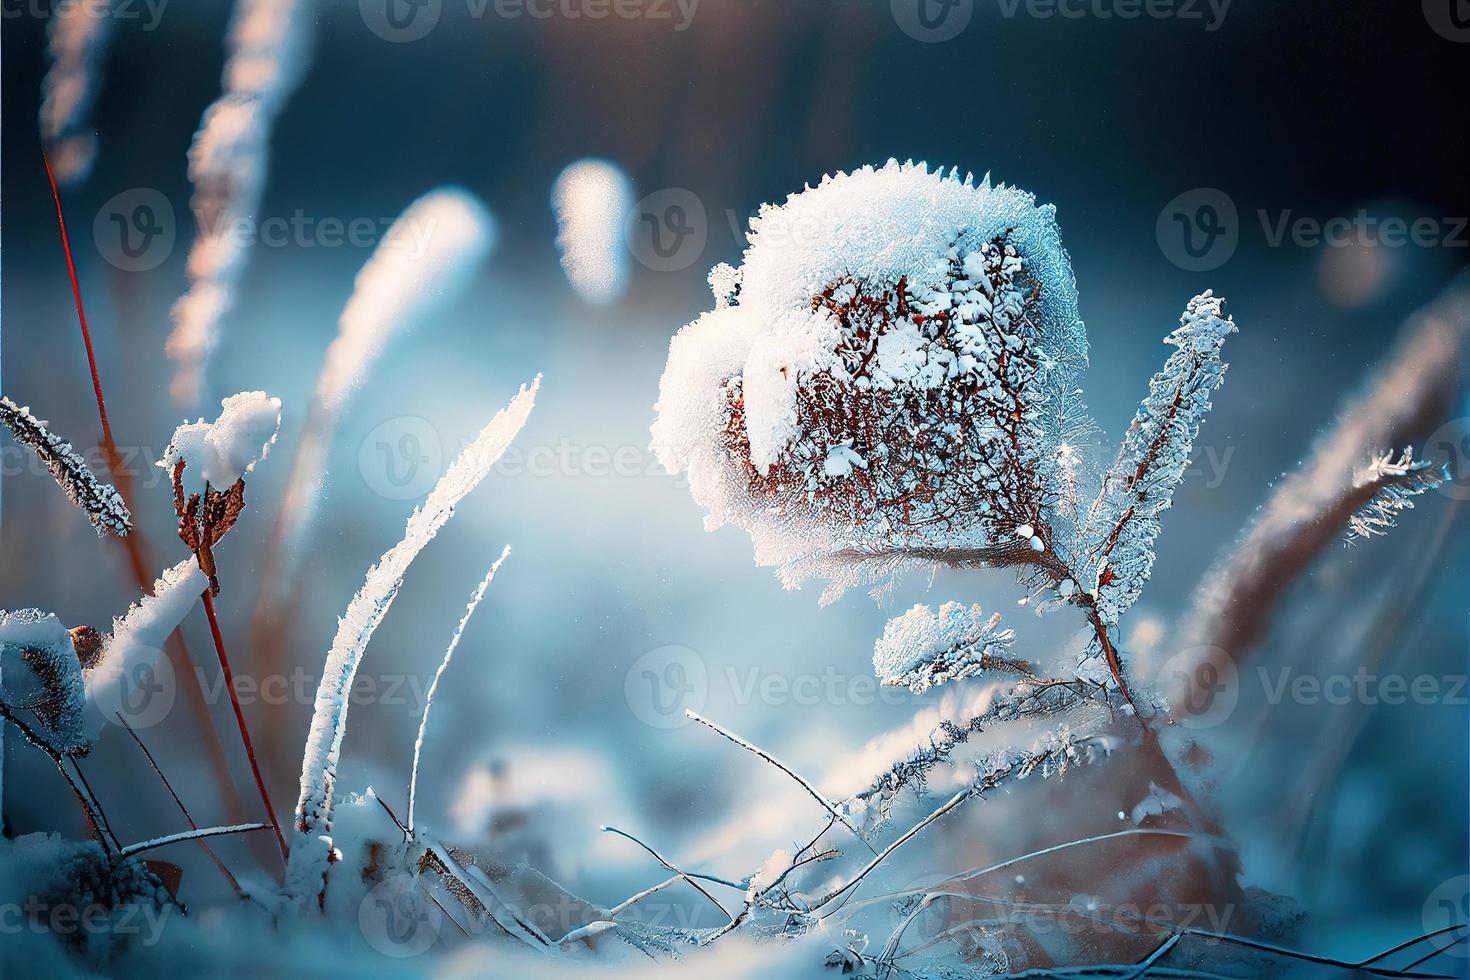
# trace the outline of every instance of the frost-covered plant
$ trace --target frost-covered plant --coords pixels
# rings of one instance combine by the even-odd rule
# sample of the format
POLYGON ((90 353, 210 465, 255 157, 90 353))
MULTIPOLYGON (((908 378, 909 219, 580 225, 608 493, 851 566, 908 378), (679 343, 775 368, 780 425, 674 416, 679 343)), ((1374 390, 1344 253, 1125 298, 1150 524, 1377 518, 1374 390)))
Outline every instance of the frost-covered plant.
POLYGON ((70 500, 86 514, 100 537, 105 531, 125 537, 131 529, 132 519, 121 494, 113 485, 101 483, 70 443, 49 431, 46 423, 35 418, 26 407, 19 406, 8 397, 0 396, 0 424, 8 428, 16 439, 35 453, 70 500))
POLYGON ((753 218, 743 267, 711 277, 719 307, 684 328, 672 342, 653 427, 653 447, 668 470, 688 473, 694 497, 708 508, 710 527, 730 521, 752 532, 758 561, 779 565, 792 583, 842 549, 970 546, 1011 553, 1029 547, 1014 536, 1021 525, 1051 531, 1058 523, 1060 453, 1069 436, 1083 425, 1072 400, 1087 351, 1071 270, 1051 209, 1016 188, 931 172, 925 166, 891 164, 830 177, 753 218))
POLYGON ((171 473, 180 537, 197 558, 215 596, 221 591, 212 549, 234 525, 244 507, 245 474, 267 456, 280 428, 281 401, 260 391, 238 393, 223 400, 221 415, 213 422, 184 423, 177 428, 158 465, 171 473), (190 492, 185 490, 185 476, 201 481, 201 490, 190 492))
POLYGON ((1156 376, 1113 465, 1103 474, 1088 473, 1074 443, 1091 429, 1076 386, 1086 362, 1086 342, 1067 252, 1062 247, 1053 209, 1015 188, 894 162, 828 178, 755 217, 741 269, 711 274, 718 305, 673 338, 652 432, 654 448, 671 472, 688 472, 693 495, 710 510, 709 526, 731 520, 752 532, 758 561, 777 563, 788 586, 819 570, 835 580, 824 601, 855 581, 881 579, 921 563, 1014 568, 1059 604, 1084 607, 1098 637, 1084 659, 1106 663, 1105 681, 1132 701, 1108 632, 1148 578, 1159 519, 1187 465, 1195 434, 1224 372, 1220 343, 1235 329, 1220 300, 1208 292, 1192 300, 1167 342, 1179 349, 1156 376), (1085 517, 1077 503, 1088 488, 1101 486, 1085 517))
POLYGON ((24 609, 8 612, 0 611, 0 699, 9 709, 25 709, 34 713, 42 735, 64 755, 84 755, 91 748, 91 741, 84 733, 83 717, 85 698, 82 670, 72 635, 53 614, 34 609, 24 609))
POLYGON ((967 607, 957 602, 946 602, 936 612, 927 605, 917 604, 904 614, 891 620, 875 646, 873 660, 875 672, 887 686, 906 686, 920 695, 934 685, 964 679, 992 669, 1030 675, 1030 666, 1007 657, 1015 631, 1000 628, 1001 617, 998 613, 985 618, 978 604, 967 607))

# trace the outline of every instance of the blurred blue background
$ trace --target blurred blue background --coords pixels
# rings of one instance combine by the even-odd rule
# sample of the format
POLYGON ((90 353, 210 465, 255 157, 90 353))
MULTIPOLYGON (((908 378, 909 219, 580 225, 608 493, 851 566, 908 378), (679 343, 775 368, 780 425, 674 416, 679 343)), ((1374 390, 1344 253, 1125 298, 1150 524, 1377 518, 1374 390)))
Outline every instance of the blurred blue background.
MULTIPOLYGON (((887 618, 916 601, 977 600, 1042 638, 1058 631, 1013 606, 1020 593, 1004 576, 956 575, 906 583, 887 609, 858 593, 822 610, 813 591, 785 592, 734 528, 707 535, 688 492, 646 453, 647 430, 670 335, 711 304, 704 275, 716 261, 738 262, 747 215, 828 172, 897 157, 992 174, 1057 205, 1092 343, 1086 398, 1110 441, 1118 436, 1167 350, 1159 343, 1190 296, 1209 286, 1228 297, 1242 332, 1229 343, 1230 376, 1200 439, 1197 468, 1166 517, 1154 578, 1134 618, 1169 623, 1207 567, 1392 342, 1401 322, 1465 265, 1469 200, 1463 102, 1470 46, 1436 32, 1415 2, 1233 3, 1222 20, 1033 17, 978 0, 963 31, 946 41, 916 39, 887 2, 703 0, 683 31, 674 20, 506 17, 447 0, 425 37, 401 44, 374 33, 356 2, 322 3, 308 72, 275 126, 262 216, 389 220, 424 191, 452 182, 483 198, 500 225, 497 250, 465 295, 386 358, 355 402, 330 454, 329 494, 298 583, 288 658, 308 679, 300 702, 245 709, 271 747, 266 768, 278 810, 289 813, 315 681, 339 614, 375 558, 398 538, 414 501, 384 497, 377 443, 408 423, 449 458, 526 380, 545 373, 539 404, 514 453, 418 561, 362 668, 385 686, 352 709, 341 786, 401 799, 425 684, 474 584, 505 542, 516 549, 467 634, 436 712, 420 811, 435 826, 481 819, 457 797, 467 778, 495 759, 561 853, 545 858, 593 898, 611 902, 654 873, 640 855, 596 835, 598 823, 627 823, 693 863, 726 853, 710 834, 755 799, 779 799, 801 814, 800 793, 705 730, 650 726, 635 664, 663 646, 687 647, 707 682, 701 709, 818 777, 832 758, 903 722, 935 696, 868 703, 871 645, 887 618), (559 266, 549 192, 560 169, 586 155, 617 162, 642 196, 681 187, 703 204, 704 250, 671 273, 635 264, 621 300, 592 307, 572 293, 559 266), (1432 219, 1440 237, 1431 247, 1273 245, 1278 222, 1355 215, 1432 219), (1219 189, 1235 208, 1233 255, 1208 272, 1180 268, 1168 210, 1219 189), (747 693, 766 679, 821 679, 821 695, 747 693), (611 474, 599 452, 618 453, 633 465, 611 474)), ((121 272, 97 249, 92 222, 112 197, 152 187, 187 215, 186 150, 204 108, 218 95, 228 4, 172 0, 152 28, 120 23, 94 115, 101 150, 90 182, 63 197, 117 442, 155 460, 182 417, 214 416, 220 396, 261 387, 286 402, 282 441, 249 484, 249 510, 222 549, 222 614, 237 673, 250 675, 248 631, 262 548, 326 344, 368 248, 317 244, 254 248, 198 407, 171 404, 163 347, 192 229, 154 270, 121 272)), ((1317 943, 1350 955, 1417 933, 1425 897, 1467 864, 1465 703, 1369 708, 1348 745, 1317 744, 1341 707, 1270 704, 1249 686, 1238 709, 1226 823, 1250 844, 1248 875, 1303 902, 1317 943), (1303 776, 1336 750, 1347 760, 1330 784, 1314 788, 1303 776)), ((96 414, 36 135, 45 22, 7 4, 3 41, 3 389, 83 446, 97 438, 96 414)), ((1295 616, 1260 653, 1260 664, 1353 663, 1362 631, 1342 624, 1400 611, 1387 661, 1412 676, 1465 674, 1470 533, 1445 496, 1430 496, 1390 539, 1327 557, 1291 595, 1295 616), (1424 588, 1402 597, 1428 541, 1451 535, 1424 588)), ((7 458, 0 530, 0 607, 37 606, 104 628, 135 596, 119 548, 98 540, 50 483, 7 458)), ((175 816, 151 799, 125 734, 110 730, 90 771, 130 837, 169 831, 175 816)), ((61 783, 11 740, 6 760, 6 823, 17 832, 71 825, 61 783)), ((168 769, 194 775, 196 819, 221 821, 182 694, 179 707, 145 735, 168 769)), ((159 568, 182 558, 163 472, 140 464, 137 516, 159 568)), ((184 629, 207 681, 217 677, 204 620, 196 611, 184 629)), ((814 831, 802 821, 760 829, 744 858, 814 831)), ((211 711, 242 790, 248 784, 226 703, 211 711)))

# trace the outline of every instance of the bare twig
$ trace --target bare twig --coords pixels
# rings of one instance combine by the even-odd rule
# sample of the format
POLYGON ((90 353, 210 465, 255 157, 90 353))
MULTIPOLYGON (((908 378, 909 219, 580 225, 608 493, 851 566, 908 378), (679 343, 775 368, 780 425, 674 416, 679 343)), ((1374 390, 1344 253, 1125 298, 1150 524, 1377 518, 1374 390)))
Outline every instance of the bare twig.
POLYGON ((713 895, 695 880, 696 876, 684 872, 669 862, 653 848, 633 835, 611 826, 604 826, 600 828, 605 832, 613 833, 623 837, 638 845, 652 856, 666 869, 678 876, 703 895, 723 913, 732 923, 736 920, 713 895))
POLYGON ((872 846, 845 814, 841 810, 839 806, 828 800, 807 780, 770 754, 752 743, 693 711, 686 708, 685 713, 687 717, 711 729, 738 746, 752 753, 784 773, 800 785, 811 797, 817 801, 830 816, 839 822, 867 847, 870 852, 876 853, 872 846))
MULTIPOLYGON (((167 790, 191 829, 198 830, 197 824, 144 742, 135 730, 129 725, 124 717, 119 713, 114 716, 119 724, 128 732, 145 756, 151 767, 167 790)), ((236 878, 202 837, 196 841, 239 896, 244 897, 244 890, 236 878)))

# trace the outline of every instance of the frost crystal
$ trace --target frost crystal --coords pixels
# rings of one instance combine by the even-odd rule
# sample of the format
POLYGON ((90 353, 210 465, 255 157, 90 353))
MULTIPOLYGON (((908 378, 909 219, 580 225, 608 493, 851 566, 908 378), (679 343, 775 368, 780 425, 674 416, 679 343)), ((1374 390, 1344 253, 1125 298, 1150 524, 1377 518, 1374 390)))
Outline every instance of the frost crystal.
POLYGON ((1069 259, 1060 243, 1053 208, 1014 188, 929 171, 924 165, 890 163, 828 178, 754 218, 741 269, 717 268, 710 276, 718 307, 685 327, 672 341, 652 432, 654 449, 669 471, 688 473, 693 494, 710 512, 709 524, 735 523, 753 534, 758 562, 788 566, 849 547, 954 544, 981 546, 1008 539, 1021 523, 1049 527, 1069 396, 1087 359, 1069 259))
POLYGON ((27 408, 19 406, 7 397, 0 396, 0 423, 10 430, 17 441, 33 450, 71 501, 85 512, 99 536, 106 530, 125 537, 131 529, 131 516, 120 494, 114 486, 101 483, 69 443, 49 431, 45 422, 36 419, 27 408))
POLYGON ((23 708, 33 711, 52 747, 65 754, 84 754, 92 742, 84 733, 83 716, 85 699, 81 667, 69 631, 51 614, 33 608, 8 612, 0 610, 0 699, 9 708, 23 708))
POLYGON ((1373 495, 1348 518, 1347 542, 1353 543, 1385 533, 1394 526, 1398 514, 1414 507, 1413 498, 1441 486, 1448 477, 1445 467, 1435 467, 1430 461, 1414 461, 1412 449, 1406 449, 1396 460, 1391 452, 1376 457, 1354 476, 1354 488, 1373 495))
POLYGON ((1190 301, 1177 329, 1164 340, 1177 349, 1151 381, 1149 391, 1124 438, 1119 455, 1104 477, 1103 487, 1087 523, 1095 542, 1089 557, 1100 615, 1106 622, 1116 623, 1120 614, 1136 601, 1149 577, 1154 558, 1153 543, 1159 531, 1161 514, 1171 505, 1174 489, 1184 476, 1200 424, 1210 408, 1210 393, 1222 384, 1225 366, 1220 354, 1226 336, 1237 331, 1233 319, 1224 313, 1224 300, 1207 291, 1190 301))
POLYGON ((998 613, 984 619, 980 605, 966 606, 957 602, 946 602, 936 614, 928 605, 917 604, 904 614, 889 621, 882 637, 875 645, 873 661, 875 670, 885 686, 906 686, 920 695, 933 686, 973 676, 987 670, 1029 673, 1025 665, 1006 658, 1015 635, 1011 629, 999 629, 1001 618, 998 613))

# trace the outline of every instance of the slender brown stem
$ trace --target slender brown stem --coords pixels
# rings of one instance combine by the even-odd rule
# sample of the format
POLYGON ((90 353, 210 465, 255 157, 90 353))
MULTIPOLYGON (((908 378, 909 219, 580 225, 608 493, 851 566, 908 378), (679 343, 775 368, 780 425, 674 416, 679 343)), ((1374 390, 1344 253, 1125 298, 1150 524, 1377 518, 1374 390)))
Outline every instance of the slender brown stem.
MULTIPOLYGON (((121 714, 116 714, 116 720, 129 733, 172 798, 191 829, 197 831, 199 827, 142 739, 121 714)), ((237 879, 203 838, 197 838, 196 843, 209 857, 239 896, 244 897, 245 894, 237 879)))
MULTIPOLYGON (((87 322, 58 187, 48 161, 43 153, 43 162, 57 213, 59 230, 102 429, 102 448, 109 470, 121 496, 130 510, 136 513, 131 474, 117 448, 111 428, 89 328, 87 322)), ((238 823, 243 821, 243 806, 235 789, 218 735, 213 726, 201 686, 192 668, 192 660, 181 634, 176 629, 165 643, 176 675, 185 676, 183 685, 225 800, 227 809, 238 823)), ((142 530, 136 523, 130 534, 119 539, 126 551, 130 571, 137 587, 145 593, 151 588, 150 565, 145 556, 146 545, 142 530)))
POLYGON ((289 852, 261 774, 252 742, 234 684, 232 671, 228 659, 216 613, 211 590, 207 587, 202 594, 202 599, 211 630, 213 640, 223 674, 224 681, 237 722, 238 727, 255 782, 272 828, 276 836, 283 860, 287 859, 289 852))

